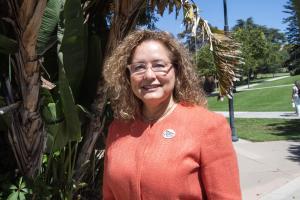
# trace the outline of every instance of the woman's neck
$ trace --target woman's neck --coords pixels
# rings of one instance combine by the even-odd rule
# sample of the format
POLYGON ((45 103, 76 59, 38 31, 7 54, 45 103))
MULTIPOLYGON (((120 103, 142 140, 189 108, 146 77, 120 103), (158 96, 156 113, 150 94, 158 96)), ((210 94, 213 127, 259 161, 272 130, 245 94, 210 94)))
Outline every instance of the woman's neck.
POLYGON ((156 105, 154 104, 144 104, 143 107, 142 114, 144 121, 152 122, 157 121, 165 117, 170 113, 171 113, 174 108, 176 104, 172 96, 165 101, 161 103, 156 105))

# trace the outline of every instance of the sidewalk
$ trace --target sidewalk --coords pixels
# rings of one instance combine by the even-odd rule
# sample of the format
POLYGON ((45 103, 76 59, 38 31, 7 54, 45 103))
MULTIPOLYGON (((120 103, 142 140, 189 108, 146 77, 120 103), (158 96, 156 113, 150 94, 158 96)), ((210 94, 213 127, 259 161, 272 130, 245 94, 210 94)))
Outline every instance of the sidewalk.
MULTIPOLYGON (((237 86, 236 89, 237 91, 250 90, 251 90, 251 88, 261 84, 262 83, 252 83, 249 85, 249 89, 248 86, 248 85, 237 86)), ((283 79, 288 77, 290 76, 280 76, 282 77, 271 78, 264 81, 265 82, 273 81, 283 79)), ((258 88, 253 88, 256 89, 258 88)))
MULTIPOLYGON (((273 118, 290 119, 300 119, 300 116, 298 116, 293 112, 285 111, 287 112, 234 112, 234 116, 237 118, 273 118)), ((229 112, 227 111, 217 111, 215 112, 224 115, 222 116, 229 117, 229 112)))
POLYGON ((241 185, 243 196, 243 200, 290 200, 300 199, 300 142, 283 141, 265 142, 249 142, 241 139, 233 144, 237 153, 240 171, 241 185))

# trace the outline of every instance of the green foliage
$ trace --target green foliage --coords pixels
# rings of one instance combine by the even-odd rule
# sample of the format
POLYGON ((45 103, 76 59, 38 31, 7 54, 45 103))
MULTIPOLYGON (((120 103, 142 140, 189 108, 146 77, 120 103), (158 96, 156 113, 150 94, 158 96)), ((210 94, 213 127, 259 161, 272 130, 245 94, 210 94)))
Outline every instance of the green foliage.
POLYGON ((73 143, 69 142, 65 147, 55 151, 52 151, 49 155, 45 154, 43 157, 43 163, 41 173, 34 179, 32 183, 33 193, 36 199, 58 199, 56 200, 72 199, 73 192, 79 189, 72 177, 74 173, 74 167, 77 154, 78 143, 73 143))
POLYGON ((236 25, 232 29, 236 40, 242 44, 242 54, 245 59, 245 65, 241 66, 242 69, 244 69, 244 75, 248 77, 248 83, 249 79, 255 77, 257 73, 274 73, 281 70, 279 69, 284 66, 284 62, 287 57, 286 47, 284 49, 285 38, 284 34, 277 29, 271 28, 264 26, 256 24, 252 18, 248 18, 247 20, 238 20, 236 25))
POLYGON ((11 192, 9 196, 8 195, 7 200, 26 200, 26 195, 27 197, 30 193, 31 195, 31 190, 27 188, 25 181, 24 183, 22 176, 19 180, 18 184, 16 185, 11 185, 9 189, 11 190, 11 192))
POLYGON ((233 32, 237 31, 239 29, 257 29, 262 31, 267 39, 269 41, 273 43, 282 44, 286 41, 284 34, 278 31, 280 30, 272 28, 271 28, 261 25, 255 23, 252 17, 250 17, 245 20, 239 19, 236 24, 232 29, 233 32))
POLYGON ((86 64, 86 49, 87 37, 86 28, 83 22, 84 21, 81 6, 81 0, 66 0, 65 5, 63 12, 64 26, 63 38, 61 42, 61 46, 59 50, 62 54, 60 60, 63 64, 66 76, 72 90, 73 94, 76 100, 79 94, 81 82, 84 75, 86 64))
POLYGON ((287 39, 290 45, 289 50, 288 48, 289 57, 286 61, 285 64, 288 68, 292 76, 293 75, 300 74, 300 5, 299 1, 293 0, 288 0, 287 4, 284 6, 285 10, 284 12, 288 14, 289 16, 282 21, 288 25, 288 26, 286 30, 287 39))
POLYGON ((64 1, 48 1, 46 12, 43 18, 43 23, 39 34, 38 49, 45 54, 46 58, 49 53, 58 61, 45 60, 45 66, 57 69, 57 76, 54 76, 51 81, 58 83, 58 86, 50 91, 43 89, 41 93, 43 99, 41 111, 47 133, 47 149, 46 153, 43 157, 43 164, 40 173, 31 184, 36 199, 72 199, 73 192, 78 189, 73 177, 77 153, 78 144, 81 139, 81 122, 79 116, 79 107, 76 103, 75 95, 78 95, 82 78, 83 77, 86 63, 85 59, 86 55, 85 40, 86 36, 81 6, 80 1, 67 0, 64 5, 64 1), (56 41, 55 46, 57 46, 58 51, 53 55, 53 49, 48 48, 49 44, 52 45, 52 41, 56 41), (53 67, 53 63, 57 65, 53 67))
POLYGON ((286 30, 287 39, 290 44, 300 44, 300 29, 299 24, 300 24, 297 13, 298 12, 295 6, 296 6, 295 2, 297 1, 295 0, 288 0, 286 5, 284 6, 285 10, 283 11, 289 15, 287 18, 284 18, 283 23, 286 23, 288 26, 286 30))
POLYGON ((260 59, 260 62, 257 71, 259 73, 273 73, 273 74, 280 71, 284 65, 284 63, 288 56, 287 50, 281 46, 282 45, 272 43, 268 41, 266 47, 266 51, 265 55, 263 59, 260 59))
POLYGON ((57 29, 57 25, 59 21, 59 15, 61 8, 63 4, 62 0, 48 0, 46 9, 45 10, 43 17, 41 26, 39 32, 37 42, 37 53, 40 55, 46 52, 50 47, 54 45, 57 40, 57 35, 56 33, 57 29))
POLYGON ((1 35, 0 33, 0 53, 6 54, 8 54, 6 55, 15 53, 18 49, 18 45, 16 41, 15 40, 8 37, 4 35, 1 35))
POLYGON ((211 50, 210 51, 210 46, 207 44, 206 44, 199 49, 194 56, 196 57, 194 58, 197 66, 197 70, 200 75, 208 76, 211 75, 215 75, 216 73, 216 66, 214 60, 213 54, 211 50))
POLYGON ((258 65, 258 60, 264 58, 266 51, 267 45, 267 41, 263 32, 259 29, 250 27, 251 28, 241 29, 237 29, 234 33, 234 37, 237 42, 241 43, 241 46, 242 56, 244 59, 245 64, 241 66, 243 69, 245 74, 248 74, 250 70, 254 71, 258 65))

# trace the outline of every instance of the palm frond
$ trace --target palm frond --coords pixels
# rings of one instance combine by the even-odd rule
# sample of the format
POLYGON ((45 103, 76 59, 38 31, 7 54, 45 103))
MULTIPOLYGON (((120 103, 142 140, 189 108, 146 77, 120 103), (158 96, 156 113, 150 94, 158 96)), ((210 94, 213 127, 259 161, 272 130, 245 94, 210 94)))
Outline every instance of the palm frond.
POLYGON ((240 45, 232 39, 230 35, 212 33, 209 26, 207 21, 200 17, 198 12, 198 8, 195 8, 193 4, 186 4, 185 7, 188 11, 188 12, 185 16, 189 19, 185 19, 187 31, 189 29, 196 38, 200 38, 210 44, 210 49, 213 53, 215 62, 217 69, 217 78, 219 82, 219 95, 222 96, 232 97, 232 90, 234 85, 234 81, 238 80, 239 75, 238 73, 239 71, 238 66, 243 64, 243 58, 240 56, 241 52, 239 51, 240 45), (196 37, 197 29, 200 29, 201 34, 196 37))

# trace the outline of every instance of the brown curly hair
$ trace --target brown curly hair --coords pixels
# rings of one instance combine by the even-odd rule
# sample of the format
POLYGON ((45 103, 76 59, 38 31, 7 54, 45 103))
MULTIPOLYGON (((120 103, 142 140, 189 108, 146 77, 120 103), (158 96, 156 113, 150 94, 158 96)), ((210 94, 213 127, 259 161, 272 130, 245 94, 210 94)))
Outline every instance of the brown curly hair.
POLYGON ((127 65, 131 63, 132 57, 137 46, 141 44, 142 42, 152 40, 161 42, 170 52, 170 59, 175 69, 176 78, 174 91, 173 92, 174 101, 189 105, 195 105, 206 106, 206 99, 203 90, 200 86, 200 80, 195 71, 189 55, 186 49, 182 45, 178 43, 176 39, 166 32, 145 30, 137 30, 130 33, 112 52, 110 57, 105 61, 103 73, 105 84, 105 89, 114 111, 114 117, 118 119, 127 120, 134 119, 135 115, 141 112, 141 108, 142 102, 134 94, 131 88, 130 80, 130 76, 127 65))

